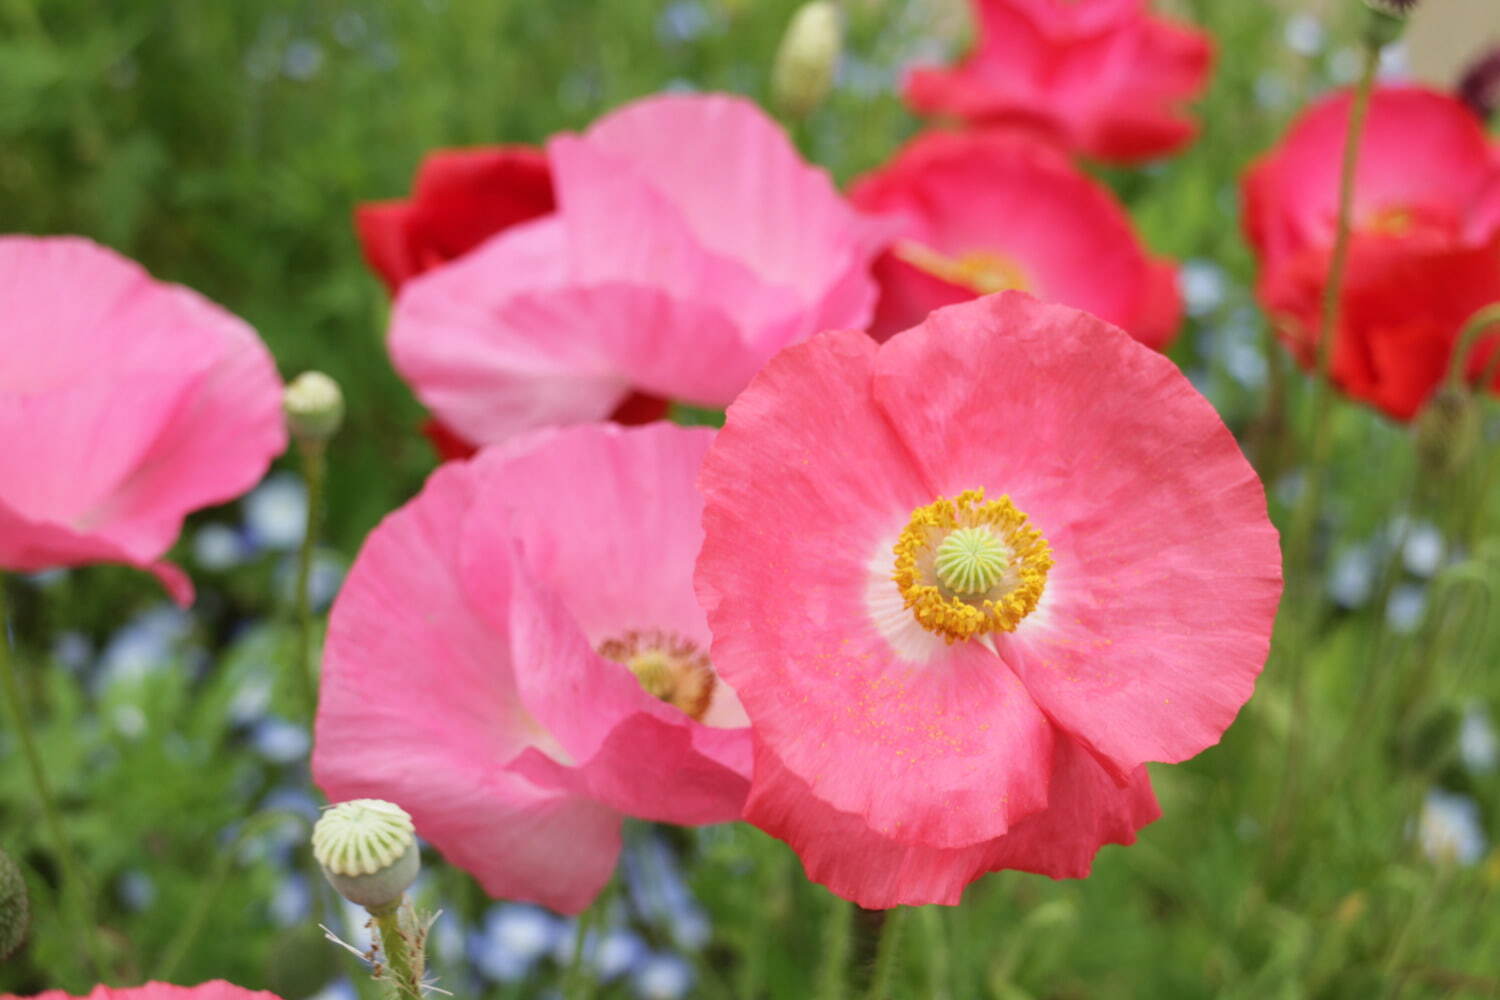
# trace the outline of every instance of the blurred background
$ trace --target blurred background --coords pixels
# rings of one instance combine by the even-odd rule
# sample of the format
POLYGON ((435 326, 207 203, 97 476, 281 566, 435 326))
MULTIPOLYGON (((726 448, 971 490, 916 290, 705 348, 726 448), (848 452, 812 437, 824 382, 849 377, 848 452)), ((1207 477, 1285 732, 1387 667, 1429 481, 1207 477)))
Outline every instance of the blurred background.
MULTIPOLYGON (((420 157, 437 146, 540 141, 632 98, 663 89, 725 89, 765 100, 773 55, 794 0, 180 0, 0 0, 0 231, 85 234, 220 302, 260 330, 286 377, 318 367, 343 383, 350 416, 332 451, 326 542, 315 569, 314 596, 326 605, 365 533, 417 490, 436 460, 417 428, 423 413, 391 369, 382 342, 388 297, 364 264, 350 221, 358 202, 405 195, 420 157)), ((1494 720, 1500 712, 1500 634, 1491 579, 1455 544, 1442 496, 1407 489, 1414 458, 1409 434, 1366 409, 1342 403, 1319 574, 1332 604, 1304 658, 1276 660, 1224 743, 1188 764, 1154 772, 1165 814, 1132 848, 1105 848, 1089 881, 1063 883, 1007 872, 975 885, 961 909, 921 911, 903 965, 903 995, 951 998, 1500 996, 1500 788, 1494 720), (1372 696, 1367 668, 1376 654, 1400 673, 1372 696)), ((188 982, 221 977, 297 1000, 355 996, 355 961, 322 939, 320 920, 351 941, 361 933, 313 875, 302 845, 319 800, 307 779, 308 730, 289 700, 291 557, 301 539, 306 495, 289 459, 243 502, 194 516, 175 555, 200 583, 199 605, 182 613, 130 571, 105 567, 6 580, 53 774, 103 904, 100 920, 120 969, 188 982)), ((1219 64, 1198 112, 1203 134, 1184 154, 1140 170, 1095 170, 1123 197, 1152 251, 1179 259, 1189 317, 1171 353, 1237 431, 1246 433, 1274 385, 1300 407, 1306 385, 1273 344, 1251 297, 1252 259, 1238 232, 1238 176, 1311 98, 1355 76, 1357 0, 1305 4, 1182 0, 1156 6, 1204 26, 1218 38, 1219 64)), ((790 850, 747 827, 673 831, 636 824, 594 959, 604 997, 801 997, 827 925, 845 906, 804 880, 790 850)), ((971 27, 959 0, 848 0, 848 38, 833 96, 793 132, 804 153, 843 181, 882 162, 918 126, 896 97, 903 68, 961 54, 971 27)), ((495 903, 433 856, 422 898, 445 911, 435 930, 433 969, 456 996, 539 997, 554 987, 572 941, 567 921, 531 907, 495 903)), ((88 986, 65 928, 54 918, 55 884, 18 765, 0 770, 0 842, 25 868, 38 915, 29 947, 0 967, 0 992, 88 986)), ((1493 0, 1425 0, 1405 41, 1387 50, 1382 73, 1451 88, 1470 59, 1500 41, 1500 6, 1493 0)), ((1263 471, 1278 519, 1299 488, 1295 463, 1263 471)))

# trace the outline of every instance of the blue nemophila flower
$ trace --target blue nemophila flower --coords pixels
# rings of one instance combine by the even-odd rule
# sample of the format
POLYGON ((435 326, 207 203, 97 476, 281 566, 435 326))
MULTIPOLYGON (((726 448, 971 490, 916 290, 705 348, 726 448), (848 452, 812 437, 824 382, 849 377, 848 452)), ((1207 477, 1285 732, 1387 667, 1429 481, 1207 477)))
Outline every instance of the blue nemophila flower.
POLYGON ((291 473, 279 472, 268 477, 242 501, 245 527, 255 545, 286 551, 300 546, 304 535, 307 506, 306 488, 300 478, 291 473))
POLYGON ((1484 855, 1486 842, 1481 823, 1478 803, 1468 796, 1449 792, 1439 788, 1431 788, 1427 794, 1418 822, 1417 835, 1424 854, 1434 862, 1473 865, 1484 855))
POLYGON ((268 716, 260 721, 251 732, 251 743, 257 753, 272 764, 288 764, 305 759, 310 747, 310 737, 305 727, 275 716, 268 716))
POLYGON ((1485 774, 1494 771, 1500 758, 1500 744, 1490 715, 1485 707, 1476 703, 1468 706, 1464 712, 1459 734, 1459 749, 1463 764, 1470 771, 1477 774, 1485 774))
POLYGON ((678 1000, 689 995, 695 980, 694 972, 687 962, 675 955, 657 953, 649 956, 636 968, 633 978, 633 984, 637 995, 645 1000, 678 1000))
POLYGON ((539 959, 565 946, 571 948, 571 936, 565 933, 562 920, 545 909, 527 904, 503 904, 492 907, 487 911, 480 931, 470 935, 470 951, 475 964, 486 978, 500 982, 513 982, 525 977, 539 959))
POLYGON ((1409 634, 1419 627, 1424 617, 1427 605, 1427 591, 1422 585, 1404 583, 1396 587, 1392 593, 1386 607, 1386 620, 1389 627, 1398 634, 1409 634))
POLYGON ((214 572, 222 572, 241 564, 253 551, 247 540, 232 526, 217 522, 204 525, 196 531, 193 537, 193 553, 195 563, 202 569, 214 572))

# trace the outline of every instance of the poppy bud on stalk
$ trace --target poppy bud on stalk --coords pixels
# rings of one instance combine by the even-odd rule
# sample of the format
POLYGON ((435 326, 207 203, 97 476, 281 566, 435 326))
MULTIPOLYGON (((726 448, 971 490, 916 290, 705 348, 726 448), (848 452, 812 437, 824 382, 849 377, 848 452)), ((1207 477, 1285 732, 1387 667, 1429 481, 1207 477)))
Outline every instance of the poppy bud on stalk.
POLYGON ((283 398, 283 405, 290 430, 298 440, 325 442, 336 434, 342 423, 345 407, 341 390, 337 382, 323 372, 309 371, 301 374, 286 387, 283 398))
POLYGON ((1417 458, 1426 472, 1433 477, 1446 477, 1461 469, 1478 446, 1481 432, 1480 407, 1472 392, 1462 386, 1444 385, 1435 392, 1418 416, 1415 425, 1417 458))
POLYGON ((1404 30, 1408 16, 1417 5, 1418 0, 1364 0, 1370 12, 1366 25, 1366 42, 1374 47, 1382 47, 1397 40, 1404 30))
POLYGON ((793 16, 776 55, 772 75, 772 96, 775 107, 786 116, 799 119, 811 113, 824 99, 831 88, 842 47, 842 24, 840 11, 834 0, 815 0, 800 7, 793 16))
POLYGON ((22 874, 14 863, 4 852, 0 850, 0 960, 6 959, 18 949, 25 938, 29 927, 29 905, 26 885, 22 874))

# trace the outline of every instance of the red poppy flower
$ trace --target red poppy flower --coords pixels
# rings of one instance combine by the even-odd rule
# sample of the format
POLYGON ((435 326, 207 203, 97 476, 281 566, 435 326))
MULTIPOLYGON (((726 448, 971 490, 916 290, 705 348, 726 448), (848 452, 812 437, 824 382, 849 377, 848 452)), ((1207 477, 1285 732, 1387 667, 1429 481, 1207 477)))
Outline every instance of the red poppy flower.
MULTIPOLYGON (((1331 361, 1331 378, 1347 393, 1403 420, 1413 418, 1443 377, 1458 334, 1473 312, 1500 299, 1500 158, 1476 117, 1462 103, 1443 94, 1415 87, 1391 87, 1375 91, 1361 143, 1352 212, 1352 237, 1331 361)), ((1285 340, 1304 367, 1315 366, 1322 300, 1337 227, 1339 182, 1351 95, 1342 92, 1315 105, 1302 116, 1279 147, 1252 166, 1243 182, 1246 234, 1259 259, 1258 295, 1285 340)), ((1468 376, 1478 378, 1497 343, 1493 337, 1467 359, 1468 376)))
POLYGON ((850 198, 859 208, 896 217, 900 238, 874 265, 881 293, 871 331, 879 341, 920 322, 934 309, 1009 288, 1089 311, 1122 328, 1150 347, 1163 348, 1176 330, 1182 314, 1174 264, 1150 257, 1135 235, 1129 217, 1108 189, 1084 175, 1054 148, 1014 133, 928 133, 914 140, 889 163, 854 183, 850 198))
POLYGON ((979 42, 971 55, 957 67, 918 69, 906 81, 906 101, 920 113, 951 115, 971 122, 1021 125, 1044 133, 1068 149, 1107 161, 1134 162, 1170 153, 1186 144, 1196 131, 1195 123, 1182 112, 1182 105, 1203 90, 1213 60, 1211 39, 1199 30, 1150 15, 1143 0, 972 0, 979 25, 979 42))

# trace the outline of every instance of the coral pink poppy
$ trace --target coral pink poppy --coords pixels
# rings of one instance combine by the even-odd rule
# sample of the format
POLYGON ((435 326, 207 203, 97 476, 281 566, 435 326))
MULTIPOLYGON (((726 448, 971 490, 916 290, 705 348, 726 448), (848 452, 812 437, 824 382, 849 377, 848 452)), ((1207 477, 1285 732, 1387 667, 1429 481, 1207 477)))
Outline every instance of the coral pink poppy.
POLYGON ((1143 764, 1184 760, 1216 742, 1249 696, 1265 658, 1281 586, 1279 550, 1259 481, 1217 415, 1171 362, 1094 317, 1014 291, 944 308, 882 345, 855 332, 831 332, 776 356, 733 405, 701 471, 706 537, 695 580, 712 629, 714 666, 737 690, 754 728, 756 767, 746 817, 797 848, 810 877, 866 907, 957 901, 965 885, 987 870, 1014 868, 1061 877, 1084 876, 1102 843, 1126 843, 1158 813, 1143 764))
POLYGON ((709 631, 693 593, 692 567, 701 543, 701 502, 693 481, 713 432, 661 423, 637 429, 598 425, 543 431, 439 469, 416 499, 388 518, 368 539, 331 612, 312 771, 331 800, 380 796, 410 811, 419 832, 498 897, 526 899, 571 913, 585 908, 608 879, 619 849, 622 814, 689 825, 738 819, 748 787, 750 748, 743 709, 707 660, 709 631))
POLYGON ((612 413, 633 391, 708 407, 725 406, 774 351, 829 327, 861 326, 868 320, 876 291, 868 269, 884 231, 848 206, 824 172, 804 163, 779 127, 749 102, 726 96, 659 96, 636 102, 602 119, 584 134, 556 136, 546 148, 558 199, 558 212, 495 236, 476 250, 403 286, 395 305, 389 339, 394 362, 424 403, 451 429, 471 441, 493 444, 529 427, 594 421, 612 413))
POLYGON ((543 151, 521 145, 441 150, 429 154, 419 167, 411 198, 361 204, 355 211, 355 226, 367 261, 394 294, 407 280, 467 253, 492 236, 515 225, 550 213, 555 207, 551 175, 543 151))
POLYGON ((250 326, 187 288, 155 281, 137 264, 82 238, 0 237, 0 439, 7 459, 0 465, 0 568, 26 571, 99 562, 122 562, 154 572, 179 602, 190 602, 193 588, 185 573, 160 559, 179 534, 186 513, 239 495, 258 480, 286 442, 281 411, 281 386, 271 357, 250 326))
POLYGON ((1209 36, 1194 28, 1150 15, 1143 0, 974 0, 979 36, 975 50, 955 69, 915 69, 906 80, 905 99, 919 113, 950 115, 974 123, 999 123, 1032 129, 1051 138, 1068 150, 1107 161, 1134 162, 1171 153, 1189 142, 1197 128, 1182 106, 1204 89, 1214 54, 1209 36))
MULTIPOLYGON (((187 987, 155 982, 136 987, 112 988, 101 984, 85 996, 79 996, 77 1000, 280 1000, 274 994, 263 991, 253 991, 218 980, 195 986, 187 987)), ((52 990, 34 996, 30 1000, 75 1000, 72 995, 60 990, 52 990)), ((0 1000, 23 1000, 18 996, 6 994, 0 1000)))
POLYGON ((914 140, 888 164, 855 182, 850 197, 858 208, 899 218, 899 239, 875 264, 881 294, 870 332, 880 341, 921 321, 932 309, 1009 288, 1080 308, 1121 327, 1150 347, 1162 348, 1175 332, 1182 316, 1174 263, 1151 258, 1135 236, 1129 217, 1108 189, 1084 175, 1054 148, 1014 133, 930 132, 914 140))
MULTIPOLYGON (((1402 420, 1414 416, 1440 381, 1463 323, 1478 309, 1500 299, 1500 158, 1478 119, 1460 102, 1442 93, 1406 86, 1379 88, 1373 96, 1361 144, 1352 210, 1352 239, 1331 363, 1331 376, 1348 393, 1402 420)), ((1245 230, 1260 262, 1257 294, 1303 366, 1314 367, 1323 296, 1336 233, 1340 175, 1350 101, 1347 91, 1323 100, 1300 117, 1280 146, 1254 164, 1244 177, 1245 230)), ((1498 344, 1494 337, 1468 358, 1469 377, 1478 378, 1498 344)))

